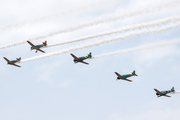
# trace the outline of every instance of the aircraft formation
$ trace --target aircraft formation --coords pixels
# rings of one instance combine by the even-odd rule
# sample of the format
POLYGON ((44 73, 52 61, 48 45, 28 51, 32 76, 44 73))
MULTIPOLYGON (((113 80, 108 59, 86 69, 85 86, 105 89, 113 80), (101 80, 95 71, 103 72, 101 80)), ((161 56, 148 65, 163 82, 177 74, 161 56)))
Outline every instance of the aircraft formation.
MULTIPOLYGON (((79 62, 85 64, 89 65, 90 64, 86 62, 83 60, 90 59, 92 58, 92 54, 91 52, 86 56, 78 57, 71 53, 70 55, 75 59, 73 60, 75 64, 79 62)), ((128 77, 137 76, 138 76, 135 71, 135 69, 131 74, 127 74, 121 75, 117 72, 114 72, 117 76, 116 82, 118 80, 124 80, 130 82, 132 82, 132 80, 127 79, 128 77)), ((31 47, 30 49, 32 50, 36 50, 35 54, 36 53, 39 51, 43 53, 44 53, 46 52, 40 49, 41 48, 46 47, 47 45, 47 41, 43 42, 42 44, 36 45, 35 45, 29 41, 26 42, 28 43, 32 46, 31 47)), ((175 93, 175 90, 173 86, 171 90, 161 91, 160 91, 156 89, 154 89, 156 92, 157 97, 165 96, 168 97, 172 97, 166 94, 175 93)), ((7 62, 7 64, 12 65, 18 67, 22 67, 16 64, 17 63, 21 61, 21 57, 17 58, 15 59, 17 60, 10 60, 5 57, 3 57, 7 62)))

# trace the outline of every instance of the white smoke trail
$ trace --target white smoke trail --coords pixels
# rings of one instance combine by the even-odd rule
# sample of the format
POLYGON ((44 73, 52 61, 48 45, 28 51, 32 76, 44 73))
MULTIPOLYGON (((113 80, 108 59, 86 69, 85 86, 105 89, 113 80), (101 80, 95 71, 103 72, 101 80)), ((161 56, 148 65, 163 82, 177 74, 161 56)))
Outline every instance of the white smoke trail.
POLYGON ((179 5, 180 1, 178 0, 177 0, 173 2, 172 1, 165 3, 158 4, 157 6, 147 9, 147 8, 145 9, 134 11, 127 13, 123 15, 119 15, 109 16, 105 18, 102 18, 98 20, 86 23, 72 27, 65 29, 63 29, 51 32, 44 35, 41 35, 35 38, 29 39, 29 41, 42 39, 48 37, 53 36, 59 34, 70 32, 81 29, 88 27, 93 26, 104 23, 109 22, 110 22, 121 19, 121 20, 127 18, 129 18, 133 16, 149 13, 158 11, 169 8, 173 7, 177 5, 179 5))
POLYGON ((170 93, 167 94, 180 94, 180 90, 170 93))
MULTIPOLYGON (((173 1, 175 2, 169 1, 171 2, 164 3, 164 2, 155 6, 151 8, 140 9, 132 11, 128 13, 122 14, 124 15, 119 15, 109 16, 105 18, 102 18, 98 20, 91 22, 86 23, 72 27, 65 29, 63 29, 47 33, 41 35, 34 38, 27 39, 29 40, 27 41, 32 41, 41 39, 45 38, 59 34, 70 32, 81 29, 88 27, 93 26, 104 23, 111 22, 117 20, 121 20, 123 19, 132 17, 138 15, 154 12, 169 8, 174 7, 178 5, 179 5, 180 1, 178 0, 173 1)), ((20 42, 5 46, 1 47, 0 48, 1 49, 2 49, 18 45, 25 44, 27 40, 25 41, 20 42)))
POLYGON ((131 26, 120 28, 122 29, 117 29, 115 30, 102 33, 94 34, 96 35, 91 35, 84 37, 83 37, 76 39, 71 40, 63 42, 50 45, 46 46, 48 47, 46 48, 51 47, 62 45, 71 43, 76 42, 82 41, 85 40, 94 38, 103 36, 112 34, 116 33, 120 33, 132 30, 145 28, 149 27, 156 26, 163 24, 165 24, 169 22, 180 20, 180 16, 172 16, 174 17, 170 17, 158 20, 151 22, 139 24, 131 26))
POLYGON ((32 20, 25 21, 20 23, 15 24, 0 28, 0 32, 2 32, 9 31, 13 29, 20 28, 27 25, 32 25, 36 23, 42 22, 46 20, 52 19, 53 18, 62 17, 69 14, 76 12, 83 11, 87 9, 89 9, 93 7, 100 6, 107 3, 111 1, 111 2, 114 1, 118 1, 116 0, 102 0, 104 1, 99 1, 99 2, 88 5, 85 5, 78 8, 71 9, 64 11, 58 13, 43 17, 32 20))
MULTIPOLYGON (((174 17, 170 17, 158 20, 151 22, 144 23, 131 26, 120 28, 122 29, 117 29, 115 30, 102 33, 94 34, 96 35, 91 35, 84 37, 83 37, 76 39, 71 40, 59 43, 54 44, 52 45, 48 45, 47 48, 50 47, 52 47, 62 45, 71 43, 76 42, 82 41, 85 40, 94 38, 98 37, 112 34, 116 33, 120 33, 125 32, 131 30, 140 29, 149 27, 156 26, 163 24, 165 24, 169 22, 180 20, 180 16, 172 16, 174 17)), ((0 49, 3 49, 15 46, 26 43, 28 42, 24 41, 22 42, 21 42, 9 45, 3 46, 0 47, 0 49)))
POLYGON ((110 39, 105 40, 93 43, 89 43, 85 45, 80 46, 72 47, 68 49, 66 49, 59 51, 47 54, 46 54, 39 56, 34 57, 26 59, 21 61, 20 63, 31 61, 44 58, 56 55, 67 53, 73 51, 82 49, 91 47, 100 45, 101 44, 107 43, 119 40, 123 40, 133 36, 137 36, 145 34, 156 33, 157 33, 171 29, 175 28, 179 26, 180 26, 180 22, 172 25, 167 25, 158 29, 157 28, 149 29, 151 30, 146 30, 138 32, 132 32, 125 35, 122 35, 116 38, 110 39))
POLYGON ((109 56, 118 55, 120 54, 132 52, 144 50, 146 49, 150 49, 154 48, 161 47, 169 45, 179 44, 180 42, 180 40, 175 40, 177 41, 163 42, 154 44, 141 46, 133 48, 122 50, 113 52, 100 55, 92 57, 95 58, 100 58, 109 56))

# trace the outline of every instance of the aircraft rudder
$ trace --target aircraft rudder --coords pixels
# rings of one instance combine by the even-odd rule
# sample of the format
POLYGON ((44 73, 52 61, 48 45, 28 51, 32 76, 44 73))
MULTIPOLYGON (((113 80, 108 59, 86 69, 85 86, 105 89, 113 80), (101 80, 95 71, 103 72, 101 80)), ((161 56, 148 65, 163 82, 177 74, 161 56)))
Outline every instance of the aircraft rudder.
POLYGON ((92 56, 91 51, 88 55, 91 59, 92 56))
POLYGON ((171 90, 174 91, 175 91, 174 87, 173 86, 171 90))
POLYGON ((131 73, 134 75, 138 76, 135 72, 135 70, 131 73))
POLYGON ((22 60, 21 59, 21 57, 17 58, 18 61, 22 60))
POLYGON ((91 52, 88 54, 91 55, 91 52))
POLYGON ((44 45, 46 46, 47 45, 47 41, 43 42, 44 45))

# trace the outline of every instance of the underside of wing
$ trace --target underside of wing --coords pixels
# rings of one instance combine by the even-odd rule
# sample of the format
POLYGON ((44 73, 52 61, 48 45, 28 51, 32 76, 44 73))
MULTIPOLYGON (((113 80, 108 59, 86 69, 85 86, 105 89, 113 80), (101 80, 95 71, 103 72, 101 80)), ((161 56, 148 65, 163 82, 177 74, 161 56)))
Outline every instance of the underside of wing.
POLYGON ((34 49, 35 47, 36 46, 29 41, 27 41, 34 49))
POLYGON ((172 96, 164 95, 167 97, 171 97, 172 96))
POLYGON ((22 67, 21 66, 14 64, 10 64, 18 67, 22 67))
POLYGON ((133 81, 125 78, 120 78, 127 81, 131 82, 133 81))
POLYGON ((156 89, 154 89, 159 95, 163 95, 161 92, 156 89))
POLYGON ((80 62, 88 65, 89 65, 89 63, 82 61, 80 62))
POLYGON ((79 58, 78 58, 73 54, 72 53, 70 54, 75 60, 79 60, 79 58))
POLYGON ((42 50, 38 48, 39 49, 35 49, 41 52, 45 53, 46 52, 42 50))
POLYGON ((3 57, 9 64, 10 62, 6 57, 3 57))
POLYGON ((122 77, 119 73, 115 72, 115 73, 119 78, 123 78, 122 77))

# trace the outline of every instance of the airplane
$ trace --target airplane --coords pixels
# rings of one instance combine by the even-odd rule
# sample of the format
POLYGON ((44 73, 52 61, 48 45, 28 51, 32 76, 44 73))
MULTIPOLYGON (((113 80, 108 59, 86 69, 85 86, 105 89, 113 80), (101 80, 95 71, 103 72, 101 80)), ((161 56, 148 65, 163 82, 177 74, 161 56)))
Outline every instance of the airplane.
POLYGON ((118 76, 116 80, 120 79, 125 80, 131 82, 133 81, 126 78, 133 76, 137 76, 139 75, 135 74, 135 70, 131 73, 133 74, 129 74, 123 75, 122 76, 118 73, 116 72, 114 73, 118 76))
POLYGON ((167 95, 167 94, 172 93, 176 92, 175 91, 173 86, 171 90, 163 91, 159 91, 156 89, 154 89, 156 92, 157 97, 165 96, 168 97, 172 97, 167 95))
POLYGON ((79 57, 79 58, 75 56, 75 55, 71 53, 71 55, 74 59, 74 63, 80 62, 86 64, 90 65, 89 64, 89 63, 82 61, 88 58, 92 58, 91 51, 88 55, 88 56, 83 57, 85 56, 81 57, 79 57))
POLYGON ((16 64, 15 63, 19 62, 21 59, 21 57, 17 58, 17 60, 11 60, 13 61, 8 60, 6 57, 2 57, 7 61, 7 64, 13 65, 18 67, 22 67, 16 64))
POLYGON ((31 45, 31 50, 36 49, 36 53, 39 51, 45 53, 44 51, 40 49, 40 48, 48 46, 47 45, 47 41, 43 42, 43 44, 37 45, 32 44, 30 41, 26 41, 31 45))

